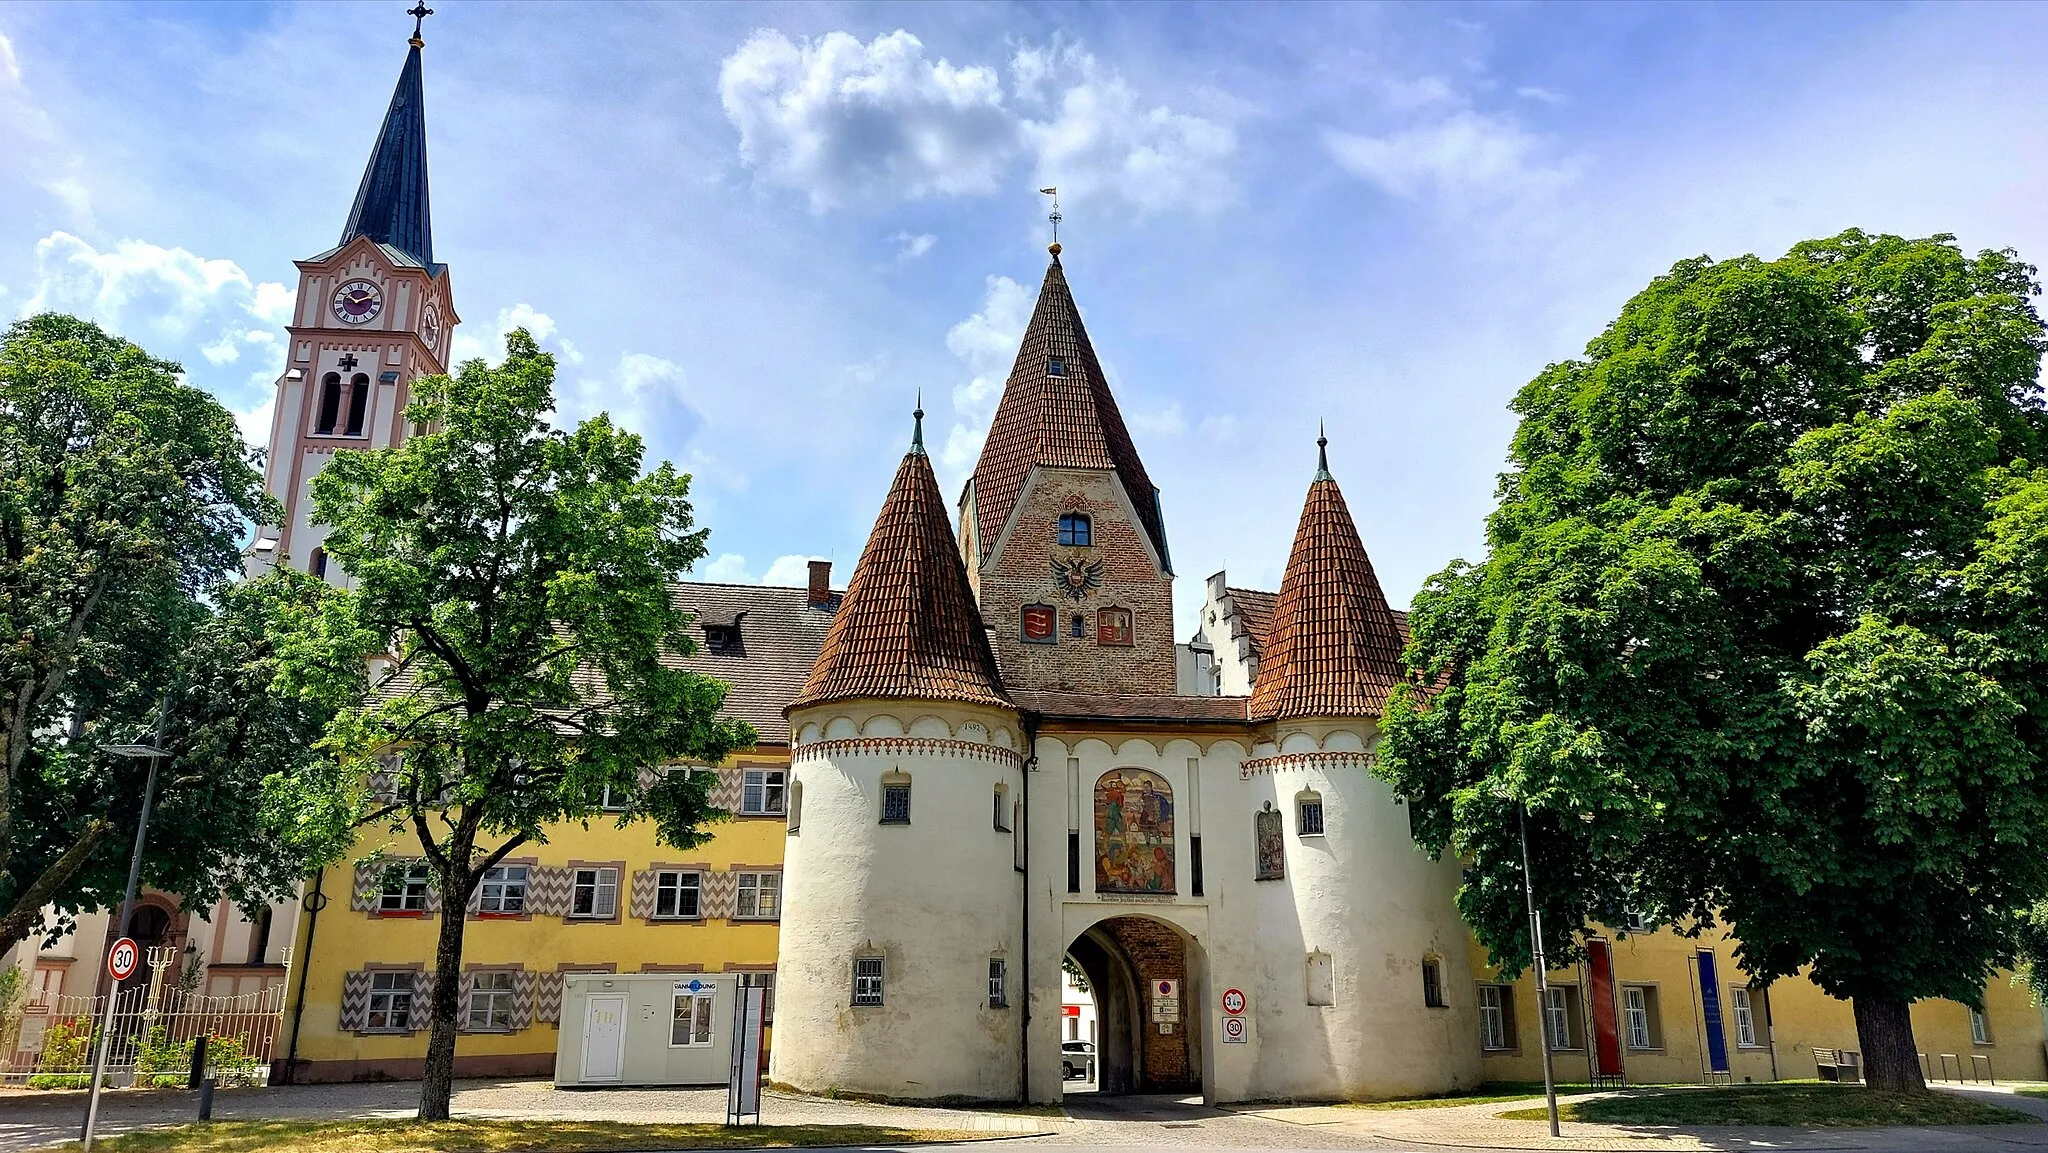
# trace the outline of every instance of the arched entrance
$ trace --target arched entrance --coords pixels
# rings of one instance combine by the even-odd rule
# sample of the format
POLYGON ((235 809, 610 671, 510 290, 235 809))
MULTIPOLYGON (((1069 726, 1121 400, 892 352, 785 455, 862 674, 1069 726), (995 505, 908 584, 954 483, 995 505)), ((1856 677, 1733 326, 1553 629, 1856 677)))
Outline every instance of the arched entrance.
MULTIPOLYGON (((1134 1094, 1199 1095, 1203 1090, 1203 1063, 1199 990, 1202 968, 1199 945, 1175 925, 1147 915, 1119 915, 1096 922, 1071 941, 1066 954, 1084 976, 1093 1010, 1093 1077, 1063 1080, 1067 1092, 1094 1090, 1105 1095, 1134 1094)), ((1063 1064, 1075 1064, 1063 1024, 1063 1064)))

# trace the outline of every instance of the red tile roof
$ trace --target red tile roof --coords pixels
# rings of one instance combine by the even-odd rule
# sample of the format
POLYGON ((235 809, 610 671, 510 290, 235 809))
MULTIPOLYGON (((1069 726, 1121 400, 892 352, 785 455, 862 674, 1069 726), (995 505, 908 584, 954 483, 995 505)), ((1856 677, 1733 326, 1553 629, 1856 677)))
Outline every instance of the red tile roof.
POLYGON ((1057 256, 1050 265, 972 479, 979 545, 984 559, 1010 517, 1032 466, 1115 470, 1142 525, 1163 562, 1168 555, 1156 491, 1136 451, 1085 330, 1057 256), (1056 355, 1065 362, 1066 376, 1048 375, 1049 360, 1056 355))
POLYGON ((1271 639, 1262 656, 1249 707, 1252 721, 1315 716, 1380 716, 1393 686, 1402 678, 1402 630, 1388 604, 1338 486, 1325 469, 1311 484, 1275 607, 1271 639))
POLYGON ((920 438, 903 460, 808 678, 788 708, 854 698, 941 700, 1004 706, 1010 705, 985 629, 982 624, 944 504, 920 438))
POLYGON ((1272 592, 1252 589, 1225 588, 1236 609, 1237 618, 1244 632, 1250 636, 1252 654, 1256 656, 1265 652, 1270 642, 1273 613, 1277 594, 1272 592))

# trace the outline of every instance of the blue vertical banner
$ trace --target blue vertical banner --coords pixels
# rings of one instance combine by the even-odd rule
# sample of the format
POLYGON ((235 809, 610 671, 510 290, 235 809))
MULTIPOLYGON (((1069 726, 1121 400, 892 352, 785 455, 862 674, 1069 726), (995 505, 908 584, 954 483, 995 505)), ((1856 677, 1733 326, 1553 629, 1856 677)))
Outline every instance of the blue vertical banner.
POLYGON ((1697 963, 1710 1073, 1729 1073, 1729 1062, 1725 1040, 1715 954, 1710 950, 1702 949, 1697 951, 1697 963))

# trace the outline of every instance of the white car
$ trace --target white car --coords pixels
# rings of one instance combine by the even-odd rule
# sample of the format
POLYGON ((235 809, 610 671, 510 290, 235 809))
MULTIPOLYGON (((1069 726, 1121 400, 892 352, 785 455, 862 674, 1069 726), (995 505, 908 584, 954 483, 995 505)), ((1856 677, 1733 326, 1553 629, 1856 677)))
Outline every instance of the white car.
POLYGON ((1082 1080, 1092 1082, 1095 1078, 1095 1049, 1092 1042, 1074 1040, 1062 1042, 1062 1080, 1082 1080))

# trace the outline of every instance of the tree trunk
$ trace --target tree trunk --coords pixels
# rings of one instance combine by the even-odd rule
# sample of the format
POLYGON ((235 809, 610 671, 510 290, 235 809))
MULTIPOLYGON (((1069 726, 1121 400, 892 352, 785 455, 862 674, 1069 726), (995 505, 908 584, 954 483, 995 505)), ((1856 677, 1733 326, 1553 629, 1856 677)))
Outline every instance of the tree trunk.
POLYGON ((468 844, 449 857, 450 864, 439 879, 441 903, 431 1007, 429 1040, 425 1061, 418 1119, 424 1121, 449 1120, 458 1023, 459 996, 468 893, 468 844))
POLYGON ((1903 999, 1857 996, 1851 1001, 1863 1054, 1865 1083, 1873 1089, 1901 1092, 1926 1092, 1926 1086, 1913 1034, 1909 1003, 1903 999))

